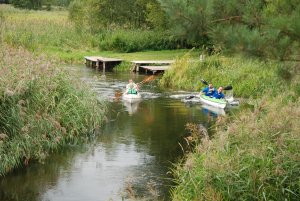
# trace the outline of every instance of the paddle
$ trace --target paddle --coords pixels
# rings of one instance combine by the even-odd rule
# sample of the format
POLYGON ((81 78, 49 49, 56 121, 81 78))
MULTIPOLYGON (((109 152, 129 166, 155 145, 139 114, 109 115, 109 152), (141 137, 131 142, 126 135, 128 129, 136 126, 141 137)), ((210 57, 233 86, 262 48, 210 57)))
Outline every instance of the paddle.
MULTIPOLYGON (((225 87, 224 86, 223 90, 231 90, 234 88, 230 85, 229 85, 225 87)), ((203 79, 201 79, 201 81, 203 84, 208 85, 208 82, 203 79)))
MULTIPOLYGON (((234 88, 230 85, 229 85, 225 87, 224 86, 223 90, 231 90, 234 88)), ((185 100, 189 100, 195 97, 195 95, 192 95, 185 97, 185 100)), ((200 81, 205 85, 209 85, 209 84, 206 80, 202 79, 200 81)))
POLYGON ((154 75, 150 75, 152 76, 147 77, 142 81, 138 83, 137 84, 137 85, 141 85, 147 82, 153 81, 156 77, 154 75))

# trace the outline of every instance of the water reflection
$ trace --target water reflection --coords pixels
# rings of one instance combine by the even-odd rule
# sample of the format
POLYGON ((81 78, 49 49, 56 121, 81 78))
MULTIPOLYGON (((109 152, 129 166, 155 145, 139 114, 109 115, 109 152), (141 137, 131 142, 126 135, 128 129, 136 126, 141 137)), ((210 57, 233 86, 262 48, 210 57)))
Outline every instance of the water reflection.
POLYGON ((202 104, 202 112, 207 115, 208 115, 209 118, 209 116, 216 117, 221 116, 225 116, 225 110, 221 108, 217 108, 206 104, 202 104))
POLYGON ((138 107, 141 101, 142 100, 140 100, 133 102, 123 101, 123 103, 126 108, 126 111, 127 109, 129 115, 131 115, 137 112, 138 111, 138 107))

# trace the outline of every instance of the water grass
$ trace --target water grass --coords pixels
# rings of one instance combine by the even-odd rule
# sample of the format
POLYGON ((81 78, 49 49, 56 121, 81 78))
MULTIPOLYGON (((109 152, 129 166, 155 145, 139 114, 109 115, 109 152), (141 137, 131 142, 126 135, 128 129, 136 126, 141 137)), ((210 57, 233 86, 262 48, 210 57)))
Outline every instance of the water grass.
POLYGON ((29 161, 37 160, 41 161, 45 159, 48 154, 67 144, 75 144, 79 142, 85 142, 95 134, 95 130, 101 125, 105 112, 105 105, 98 102, 95 94, 86 86, 61 69, 53 66, 48 60, 43 57, 36 57, 27 51, 21 48, 15 49, 2 44, 0 51, 1 58, 0 63, 0 166, 0 175, 3 175, 17 167, 24 165, 28 165, 29 161))
POLYGON ((183 163, 174 169, 177 185, 172 191, 173 200, 247 200, 299 200, 300 196, 300 184, 299 180, 300 170, 299 156, 300 142, 300 126, 299 122, 300 114, 300 99, 293 101, 289 100, 286 96, 280 95, 271 99, 267 96, 256 102, 254 111, 248 110, 234 117, 217 121, 216 132, 213 137, 209 138, 205 137, 198 141, 198 145, 193 150, 186 158, 183 163))

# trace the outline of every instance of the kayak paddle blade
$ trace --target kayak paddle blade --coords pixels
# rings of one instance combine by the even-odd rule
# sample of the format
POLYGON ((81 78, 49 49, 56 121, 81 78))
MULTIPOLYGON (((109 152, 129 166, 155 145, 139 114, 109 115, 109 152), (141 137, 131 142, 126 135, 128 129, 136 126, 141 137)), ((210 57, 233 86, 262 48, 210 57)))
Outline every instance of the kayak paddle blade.
POLYGON ((196 97, 192 95, 184 98, 186 99, 187 100, 194 98, 194 97, 196 97))
POLYGON ((206 81, 203 79, 201 79, 201 82, 206 85, 208 85, 207 81, 206 81))
POLYGON ((230 85, 225 87, 224 86, 223 90, 232 90, 234 88, 230 85))

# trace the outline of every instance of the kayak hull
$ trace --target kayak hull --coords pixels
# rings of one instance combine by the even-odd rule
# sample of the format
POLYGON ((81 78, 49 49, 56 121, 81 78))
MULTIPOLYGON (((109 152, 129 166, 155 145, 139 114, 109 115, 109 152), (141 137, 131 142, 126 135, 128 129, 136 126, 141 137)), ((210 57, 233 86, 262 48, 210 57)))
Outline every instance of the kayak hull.
POLYGON ((220 99, 212 98, 208 96, 203 95, 205 94, 200 94, 202 95, 199 95, 200 101, 205 104, 218 108, 224 109, 226 107, 227 103, 228 102, 224 99, 220 99))
POLYGON ((124 100, 131 103, 140 101, 141 99, 141 97, 140 93, 134 94, 128 94, 124 93, 122 97, 123 99, 124 100))

